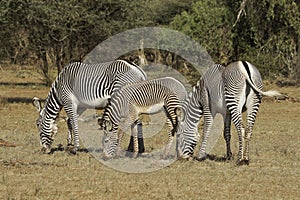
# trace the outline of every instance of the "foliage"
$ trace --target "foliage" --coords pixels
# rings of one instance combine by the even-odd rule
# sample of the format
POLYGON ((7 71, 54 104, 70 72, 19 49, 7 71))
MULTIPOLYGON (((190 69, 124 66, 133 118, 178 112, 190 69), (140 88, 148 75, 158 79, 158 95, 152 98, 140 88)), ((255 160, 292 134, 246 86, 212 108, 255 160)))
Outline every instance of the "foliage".
POLYGON ((231 23, 233 16, 224 5, 223 3, 217 0, 206 0, 202 1, 199 1, 193 4, 191 12, 183 12, 182 14, 175 17, 170 26, 175 29, 183 32, 199 42, 217 62, 227 62, 231 58, 227 58, 232 54, 232 42, 231 23))
MULTIPOLYGON (((21 64, 35 64, 43 73, 50 84, 49 68, 56 66, 59 72, 66 63, 80 60, 95 46, 112 35, 134 28, 152 26, 162 26, 179 30, 199 42, 209 53, 216 62, 225 64, 234 60, 247 60, 255 64, 265 77, 282 77, 295 82, 300 82, 299 58, 300 54, 299 46, 300 26, 300 17, 299 4, 294 0, 237 0, 204 0, 200 1, 192 0, 148 0, 140 1, 114 0, 98 1, 86 0, 78 1, 72 0, 68 1, 64 0, 59 1, 53 0, 8 0, 0 2, 0 56, 1 62, 7 62, 21 64)), ((151 53, 157 56, 155 60, 166 59, 165 52, 155 50, 151 53)))
POLYGON ((244 16, 237 29, 241 31, 245 29, 247 34, 244 40, 239 40, 242 48, 237 50, 240 55, 239 57, 250 60, 260 66, 263 74, 267 75, 278 74, 285 77, 296 80, 300 76, 298 69, 300 54, 299 48, 300 42, 300 16, 299 3, 297 6, 296 1, 289 0, 287 1, 279 0, 273 1, 262 0, 258 1, 252 1, 247 4, 246 10, 247 16, 244 16))
POLYGON ((171 25, 171 27, 184 32, 200 42, 208 51, 217 62, 226 63, 235 60, 247 60, 258 66, 264 76, 272 76, 277 75, 288 78, 295 81, 299 81, 300 73, 298 68, 300 53, 299 49, 300 27, 300 17, 299 4, 292 0, 277 0, 273 1, 263 0, 256 0, 252 1, 242 0, 238 1, 228 0, 205 0, 193 3, 191 11, 182 13, 181 15, 176 16, 171 25), (241 10, 241 15, 237 21, 236 17, 241 10), (245 3, 244 7, 241 6, 245 3))

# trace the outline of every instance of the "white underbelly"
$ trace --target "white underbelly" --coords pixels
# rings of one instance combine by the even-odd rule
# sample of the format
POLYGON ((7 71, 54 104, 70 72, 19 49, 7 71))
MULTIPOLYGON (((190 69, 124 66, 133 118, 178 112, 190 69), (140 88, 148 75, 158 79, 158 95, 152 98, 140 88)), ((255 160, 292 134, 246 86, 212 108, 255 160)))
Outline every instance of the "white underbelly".
POLYGON ((161 112, 163 110, 164 102, 159 103, 154 105, 143 107, 136 107, 136 108, 138 111, 138 113, 143 114, 155 114, 161 112))
POLYGON ((104 98, 100 98, 92 100, 85 100, 81 101, 81 105, 82 104, 86 107, 101 108, 105 108, 107 105, 110 98, 110 96, 108 96, 104 98))

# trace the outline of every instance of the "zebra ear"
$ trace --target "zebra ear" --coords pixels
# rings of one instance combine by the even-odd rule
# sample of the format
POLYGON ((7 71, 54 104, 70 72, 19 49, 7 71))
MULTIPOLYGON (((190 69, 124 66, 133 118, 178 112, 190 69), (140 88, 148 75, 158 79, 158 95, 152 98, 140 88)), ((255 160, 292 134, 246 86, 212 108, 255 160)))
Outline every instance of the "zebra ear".
POLYGON ((41 101, 39 98, 35 97, 34 96, 32 103, 34 107, 37 107, 35 108, 39 111, 37 112, 40 112, 42 108, 41 101))
POLYGON ((185 117, 185 112, 183 108, 182 107, 178 107, 176 108, 175 109, 175 114, 177 115, 177 119, 180 121, 183 121, 185 117))

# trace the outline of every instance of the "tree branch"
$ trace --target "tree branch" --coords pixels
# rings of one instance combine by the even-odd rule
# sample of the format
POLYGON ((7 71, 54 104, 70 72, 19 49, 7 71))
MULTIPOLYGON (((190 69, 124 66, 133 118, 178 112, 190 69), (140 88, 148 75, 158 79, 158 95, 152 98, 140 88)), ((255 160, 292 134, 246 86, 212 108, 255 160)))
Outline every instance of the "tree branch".
POLYGON ((235 22, 233 26, 234 28, 238 22, 239 21, 242 14, 243 12, 245 16, 246 14, 245 9, 246 1, 248 0, 243 0, 240 6, 238 14, 235 22))

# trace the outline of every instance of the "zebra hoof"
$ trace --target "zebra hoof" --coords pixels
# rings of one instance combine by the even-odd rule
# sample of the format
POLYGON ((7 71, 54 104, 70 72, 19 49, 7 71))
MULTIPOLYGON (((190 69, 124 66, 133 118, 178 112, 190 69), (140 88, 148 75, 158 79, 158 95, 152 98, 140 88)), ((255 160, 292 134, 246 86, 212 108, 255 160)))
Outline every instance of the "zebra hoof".
POLYGON ((51 154, 52 152, 51 148, 42 147, 41 152, 44 154, 51 154))
POLYGON ((249 160, 247 159, 241 159, 237 161, 237 165, 240 166, 245 165, 249 165, 249 160))
POLYGON ((232 153, 228 154, 225 156, 225 160, 227 161, 235 159, 234 158, 232 153))
POLYGON ((206 160, 206 156, 204 157, 199 157, 199 156, 194 159, 200 162, 201 162, 206 160))
POLYGON ((141 155, 140 153, 136 152, 126 151, 125 154, 121 154, 120 152, 119 157, 125 157, 123 156, 131 158, 136 158, 141 155))
POLYGON ((134 159, 136 159, 138 156, 138 152, 132 152, 131 158, 134 159))
POLYGON ((75 147, 68 146, 66 149, 66 150, 69 154, 76 155, 78 149, 75 147))
POLYGON ((203 153, 199 154, 198 153, 198 157, 196 157, 196 160, 201 162, 202 161, 206 160, 208 155, 209 154, 203 153))
POLYGON ((70 153, 74 155, 76 155, 77 151, 77 149, 76 148, 72 148, 71 150, 70 148, 70 153))

